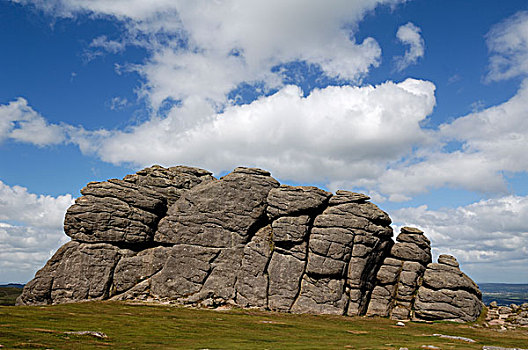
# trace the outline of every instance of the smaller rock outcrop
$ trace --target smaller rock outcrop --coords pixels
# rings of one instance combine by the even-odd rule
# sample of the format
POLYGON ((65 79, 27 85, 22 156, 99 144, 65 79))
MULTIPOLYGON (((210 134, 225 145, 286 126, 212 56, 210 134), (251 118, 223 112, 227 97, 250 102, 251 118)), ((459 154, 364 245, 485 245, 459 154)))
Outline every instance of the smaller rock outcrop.
POLYGON ((134 251, 119 248, 113 245, 105 243, 93 243, 93 244, 71 241, 62 246, 47 263, 25 287, 23 292, 16 302, 20 304, 46 304, 79 301, 90 299, 99 300, 106 299, 110 296, 111 284, 117 262, 123 257, 134 255, 134 251))
POLYGON ((519 304, 511 304, 508 306, 501 306, 497 305, 497 302, 491 302, 488 308, 488 312, 486 317, 486 321, 488 326, 497 326, 504 327, 508 329, 514 329, 517 327, 528 327, 528 303, 519 304))
POLYGON ((477 285, 466 275, 460 271, 458 262, 453 256, 447 255, 440 255, 438 259, 438 263, 432 263, 428 265, 424 275, 422 284, 418 290, 414 306, 415 310, 414 317, 421 320, 446 320, 460 322, 474 321, 480 314, 483 306, 481 301, 482 295, 477 285))

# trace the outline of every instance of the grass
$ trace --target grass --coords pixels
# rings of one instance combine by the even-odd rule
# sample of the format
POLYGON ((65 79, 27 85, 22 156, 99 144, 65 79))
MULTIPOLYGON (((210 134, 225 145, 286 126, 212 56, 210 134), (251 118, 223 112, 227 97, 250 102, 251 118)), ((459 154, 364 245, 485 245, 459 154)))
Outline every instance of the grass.
POLYGON ((405 327, 396 327, 396 321, 380 318, 283 314, 259 311, 234 309, 225 311, 186 308, 166 305, 148 304, 137 304, 121 302, 86 302, 49 306, 0 306, 0 343, 4 348, 67 349, 280 349, 397 349, 404 347, 419 349, 421 345, 432 345, 445 349, 482 349, 483 344, 508 347, 528 347, 528 329, 501 331, 479 327, 475 324, 458 324, 443 322, 431 324, 409 322, 405 327), (109 338, 99 339, 91 336, 68 335, 67 331, 98 331, 107 334, 109 338), (476 340, 475 343, 431 337, 435 333, 466 337, 476 340))
POLYGON ((22 288, 10 287, 0 287, 0 305, 4 306, 13 305, 15 304, 15 301, 17 297, 21 294, 22 290, 22 288))

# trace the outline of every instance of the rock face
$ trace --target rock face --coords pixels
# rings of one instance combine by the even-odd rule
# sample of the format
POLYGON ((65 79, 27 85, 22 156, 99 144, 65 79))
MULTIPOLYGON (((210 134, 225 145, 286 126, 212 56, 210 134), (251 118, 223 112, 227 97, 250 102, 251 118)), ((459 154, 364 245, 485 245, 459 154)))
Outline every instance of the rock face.
POLYGON ((89 183, 81 192, 82 196, 68 209, 65 219, 65 232, 73 240, 61 247, 25 288, 17 304, 51 304, 96 299, 165 301, 202 306, 234 305, 286 312, 349 315, 375 315, 403 319, 470 321, 478 317, 481 310, 481 294, 474 282, 461 272, 454 257, 441 255, 437 263, 431 263, 430 242, 419 229, 403 227, 394 244, 390 217, 362 194, 339 190, 333 194, 314 187, 280 185, 267 171, 251 168, 239 168, 217 180, 206 170, 181 166, 168 168, 154 166, 120 179, 89 183))

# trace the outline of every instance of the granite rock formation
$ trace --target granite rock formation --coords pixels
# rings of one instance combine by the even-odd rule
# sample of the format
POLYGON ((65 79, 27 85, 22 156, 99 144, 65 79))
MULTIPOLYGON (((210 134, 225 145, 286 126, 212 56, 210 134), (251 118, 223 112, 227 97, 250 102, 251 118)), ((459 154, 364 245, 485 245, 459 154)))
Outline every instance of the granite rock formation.
POLYGON ((403 319, 469 321, 478 318, 482 307, 481 294, 474 282, 460 271, 455 258, 441 254, 438 263, 431 263, 431 244, 421 230, 404 226, 394 243, 390 217, 362 194, 339 190, 334 194, 314 187, 281 185, 265 170, 240 167, 218 180, 205 170, 182 166, 167 168, 152 166, 124 178, 90 183, 81 191, 82 195, 66 212, 64 232, 73 239, 60 248, 28 284, 17 301, 18 305, 47 304, 106 299, 163 301, 201 306, 237 305, 284 312, 350 315, 374 315, 403 319))

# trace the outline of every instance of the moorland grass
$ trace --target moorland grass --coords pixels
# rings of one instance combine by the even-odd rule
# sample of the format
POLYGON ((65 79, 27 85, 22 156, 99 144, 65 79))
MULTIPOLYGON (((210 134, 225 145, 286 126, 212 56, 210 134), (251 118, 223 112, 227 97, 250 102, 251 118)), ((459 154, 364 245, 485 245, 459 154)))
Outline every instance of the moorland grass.
POLYGON ((15 304, 15 301, 17 297, 21 294, 22 290, 21 288, 11 287, 0 287, 0 305, 4 306, 13 305, 15 304))
POLYGON ((483 344, 510 347, 528 347, 528 328, 504 331, 479 327, 479 323, 469 324, 459 324, 447 322, 439 322, 430 324, 410 322, 404 327, 398 327, 393 320, 379 318, 281 314, 261 311, 236 309, 220 311, 216 310, 196 309, 157 304, 114 302, 86 302, 81 303, 46 306, 0 306, 0 343, 4 348, 79 349, 98 349, 102 348, 123 349, 347 349, 397 349, 404 347, 417 350, 423 345, 432 345, 445 349, 482 349, 483 344), (98 331, 107 334, 109 338, 101 339, 90 336, 68 335, 67 331, 98 331), (475 343, 431 337, 435 333, 466 337, 476 340, 475 343))
POLYGON ((7 348, 76 349, 99 349, 104 348, 123 349, 397 349, 404 347, 417 350, 423 345, 432 345, 445 349, 482 349, 483 344, 510 347, 528 347, 528 328, 503 331, 484 328, 477 323, 463 324, 440 322, 430 324, 409 322, 403 327, 397 327, 395 321, 382 318, 282 314, 262 311, 234 309, 221 311, 204 309, 194 309, 168 305, 101 301, 47 306, 0 306, 0 344, 7 348), (68 335, 67 331, 98 331, 106 334, 109 338, 101 339, 90 336, 68 335), (435 333, 473 338, 475 343, 431 337, 435 333))

